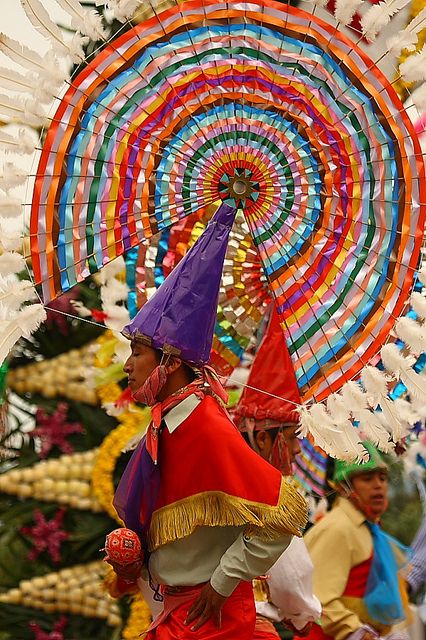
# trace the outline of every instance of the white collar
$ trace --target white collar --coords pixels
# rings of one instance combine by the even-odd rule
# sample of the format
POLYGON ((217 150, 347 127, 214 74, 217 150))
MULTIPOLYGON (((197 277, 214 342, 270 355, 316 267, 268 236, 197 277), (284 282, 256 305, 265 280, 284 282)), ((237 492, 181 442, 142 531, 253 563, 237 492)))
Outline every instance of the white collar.
POLYGON ((192 394, 170 410, 163 418, 169 432, 173 433, 178 426, 184 422, 195 409, 202 400, 194 394, 192 394))

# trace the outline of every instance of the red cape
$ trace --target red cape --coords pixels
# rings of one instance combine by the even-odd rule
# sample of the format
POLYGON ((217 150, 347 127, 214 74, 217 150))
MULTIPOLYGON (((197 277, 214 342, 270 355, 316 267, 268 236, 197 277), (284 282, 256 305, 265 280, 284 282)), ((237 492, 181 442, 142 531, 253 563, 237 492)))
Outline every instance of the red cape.
POLYGON ((166 426, 162 431, 159 444, 160 492, 155 506, 149 531, 149 546, 152 551, 160 546, 189 535, 199 526, 249 526, 249 532, 265 537, 272 538, 285 534, 301 535, 307 520, 306 502, 293 486, 273 467, 252 450, 246 443, 226 413, 212 397, 206 396, 186 420, 170 434, 166 426))

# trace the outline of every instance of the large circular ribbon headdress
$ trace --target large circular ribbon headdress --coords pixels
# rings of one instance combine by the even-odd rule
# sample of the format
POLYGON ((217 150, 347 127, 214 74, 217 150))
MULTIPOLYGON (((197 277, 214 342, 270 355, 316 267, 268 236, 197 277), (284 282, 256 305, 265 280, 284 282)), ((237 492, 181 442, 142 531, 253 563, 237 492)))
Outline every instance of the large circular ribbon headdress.
POLYGON ((194 0, 180 4, 134 27, 109 44, 73 81, 55 114, 45 140, 35 184, 31 221, 31 245, 35 280, 41 284, 46 303, 111 260, 188 215, 202 211, 207 205, 225 202, 242 209, 285 329, 299 384, 305 398, 323 399, 356 375, 385 342, 396 319, 404 310, 420 255, 426 199, 423 161, 415 131, 390 83, 366 55, 330 25, 298 9, 268 0, 237 3, 194 0))

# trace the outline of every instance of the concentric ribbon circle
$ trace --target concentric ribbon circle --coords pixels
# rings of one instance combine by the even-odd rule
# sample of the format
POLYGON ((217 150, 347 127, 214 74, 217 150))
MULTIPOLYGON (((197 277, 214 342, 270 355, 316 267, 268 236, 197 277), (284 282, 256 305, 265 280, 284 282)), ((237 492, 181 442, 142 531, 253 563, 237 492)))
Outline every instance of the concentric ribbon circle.
POLYGON ((193 0, 178 5, 129 30, 100 53, 74 80, 58 109, 46 137, 35 184, 30 230, 34 272, 46 302, 102 267, 107 262, 191 214, 228 200, 243 211, 281 318, 303 397, 321 400, 359 372, 380 349, 406 302, 420 254, 426 201, 423 162, 416 134, 394 90, 372 61, 349 40, 326 23, 298 9, 268 0, 236 3, 193 0))

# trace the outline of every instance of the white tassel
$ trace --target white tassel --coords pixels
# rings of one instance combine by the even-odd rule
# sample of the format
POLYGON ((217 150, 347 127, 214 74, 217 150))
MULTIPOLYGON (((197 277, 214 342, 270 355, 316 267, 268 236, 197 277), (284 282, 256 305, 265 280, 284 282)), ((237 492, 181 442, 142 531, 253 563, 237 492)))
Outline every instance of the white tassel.
POLYGON ((20 154, 29 154, 34 153, 35 145, 32 139, 28 133, 24 130, 20 130, 18 134, 18 139, 10 135, 5 132, 0 127, 0 145, 5 152, 12 152, 20 154))
POLYGON ((417 16, 413 18, 407 26, 389 39, 388 39, 387 44, 389 51, 393 53, 395 57, 398 57, 403 49, 406 49, 410 51, 414 51, 417 45, 419 32, 426 27, 426 7, 424 7, 417 16))
POLYGON ((119 22, 124 23, 132 18, 135 14, 137 10, 142 4, 142 0, 109 0, 108 7, 113 13, 114 18, 118 20, 119 22))
MULTIPOLYGON (((367 393, 368 401, 375 410, 380 404, 381 412, 385 420, 385 423, 391 434, 394 442, 398 442, 402 436, 402 429, 401 418, 394 403, 388 396, 387 380, 385 375, 375 367, 371 366, 366 366, 361 373, 361 381, 367 393)), ((376 416, 380 417, 379 411, 376 416)))
POLYGON ((28 176, 26 172, 13 164, 13 163, 8 162, 3 164, 3 173, 0 177, 0 187, 3 191, 8 192, 9 190, 20 186, 26 182, 28 176))
POLYGON ((386 26, 387 26, 393 16, 408 4, 412 0, 386 0, 376 5, 372 6, 361 19, 361 23, 363 34, 368 40, 373 41, 381 30, 386 26))
POLYGON ((334 14, 337 20, 341 23, 345 25, 350 24, 355 14, 363 3, 363 0, 336 0, 334 14))
POLYGON ((72 27, 77 31, 87 36, 94 41, 106 39, 107 35, 102 23, 102 18, 96 11, 83 9, 79 1, 77 0, 56 0, 57 2, 67 14, 71 16, 72 20, 72 27))
POLYGON ((0 275, 5 276, 11 273, 19 273, 26 270, 26 263, 23 257, 20 253, 14 252, 4 252, 0 257, 0 275))
POLYGON ((400 65, 399 69, 401 75, 406 82, 418 82, 426 80, 426 46, 425 44, 419 52, 411 55, 400 65))
POLYGON ((387 451, 391 448, 389 434, 382 426, 378 418, 369 408, 367 395, 363 393, 359 384, 355 382, 347 382, 342 388, 342 395, 343 399, 349 408, 352 415, 359 423, 360 432, 363 438, 371 441, 374 445, 379 447, 383 451, 387 451))
POLYGON ((21 215, 22 211, 22 203, 19 199, 8 196, 0 196, 0 217, 5 218, 16 218, 21 215))
POLYGON ((411 352, 418 354, 423 353, 426 349, 426 327, 420 324, 413 319, 408 317, 400 317, 395 324, 395 330, 398 337, 409 347, 411 352))
POLYGON ((39 304, 25 306, 12 321, 4 320, 0 322, 0 362, 4 362, 13 347, 21 337, 29 338, 31 334, 35 332, 43 321, 46 319, 46 312, 43 306, 39 304))
POLYGON ((420 292, 413 292, 410 299, 410 303, 414 311, 419 318, 423 320, 426 319, 426 297, 420 292))
POLYGON ((24 123, 31 126, 40 127, 44 125, 46 120, 46 115, 37 101, 31 99, 21 100, 0 94, 0 108, 2 115, 12 119, 14 121, 24 123))
POLYGON ((408 392, 421 401, 426 401, 426 379, 415 372, 413 368, 416 359, 412 356, 404 356, 393 342, 382 347, 381 354, 383 364, 387 370, 401 380, 407 388, 408 392))

